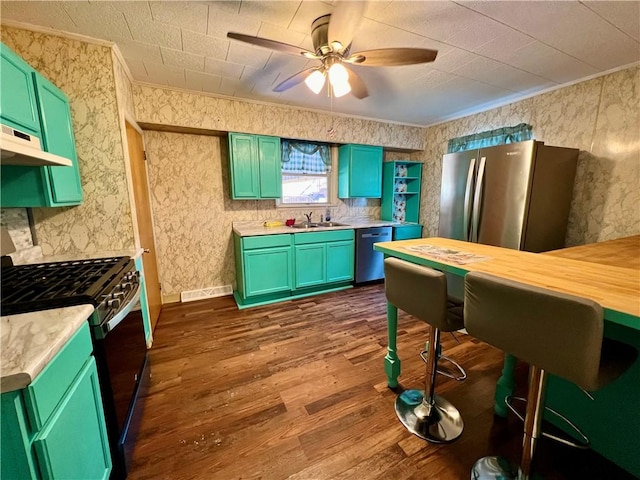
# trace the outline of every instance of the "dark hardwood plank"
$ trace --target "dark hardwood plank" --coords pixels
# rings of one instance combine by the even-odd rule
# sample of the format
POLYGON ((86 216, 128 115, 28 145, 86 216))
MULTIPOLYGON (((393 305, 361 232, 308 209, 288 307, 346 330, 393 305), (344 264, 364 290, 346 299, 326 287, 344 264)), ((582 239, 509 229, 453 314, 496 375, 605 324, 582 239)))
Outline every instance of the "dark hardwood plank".
MULTIPOLYGON (((386 351, 386 307, 383 285, 374 285, 262 307, 239 311, 231 297, 164 306, 155 333, 155 341, 150 353, 153 374, 130 471, 130 479, 232 479, 241 478, 284 479, 467 479, 475 459, 488 454, 502 454, 517 463, 521 450, 522 425, 513 418, 506 420, 493 417, 493 392, 502 367, 503 353, 466 335, 442 336, 443 350, 467 369, 468 379, 461 383, 438 375, 436 389, 459 408, 465 421, 465 433, 451 445, 430 445, 406 431, 394 414, 394 400, 401 388, 423 388, 425 367, 419 355, 427 338, 428 326, 401 311, 399 317, 398 346, 403 368, 400 387, 394 392, 387 387, 382 362, 386 351)), ((542 440, 535 468, 548 479, 624 479, 631 478, 593 452, 573 451, 542 440)), ((527 366, 519 363, 517 370, 519 384, 526 384, 527 366)))

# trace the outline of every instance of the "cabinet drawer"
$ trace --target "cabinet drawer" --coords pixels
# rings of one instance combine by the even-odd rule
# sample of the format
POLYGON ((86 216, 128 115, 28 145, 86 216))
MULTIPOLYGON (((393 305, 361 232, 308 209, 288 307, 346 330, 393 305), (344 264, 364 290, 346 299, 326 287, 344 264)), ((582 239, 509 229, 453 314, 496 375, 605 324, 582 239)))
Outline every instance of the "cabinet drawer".
POLYGON ((285 246, 291 246, 291 234, 280 234, 278 235, 268 235, 247 237, 243 237, 242 240, 243 249, 246 250, 252 249, 285 246))
POLYGON ((406 226, 393 227, 393 240, 403 240, 421 238, 422 236, 422 225, 404 225, 406 226))
POLYGON ((355 238, 353 229, 347 229, 343 230, 337 230, 317 232, 301 233, 293 234, 294 240, 294 244, 297 245, 313 243, 328 242, 337 241, 352 240, 355 238))
POLYGON ((64 395, 66 391, 91 355, 92 347, 88 322, 85 322, 68 342, 25 390, 26 404, 31 424, 37 429, 41 429, 64 395))

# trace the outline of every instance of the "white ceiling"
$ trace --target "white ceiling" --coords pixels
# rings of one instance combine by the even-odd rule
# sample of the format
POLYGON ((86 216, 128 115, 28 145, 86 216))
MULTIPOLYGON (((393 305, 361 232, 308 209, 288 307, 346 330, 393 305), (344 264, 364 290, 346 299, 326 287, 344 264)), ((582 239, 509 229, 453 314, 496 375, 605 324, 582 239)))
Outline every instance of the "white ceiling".
POLYGON ((487 108, 640 61, 640 1, 370 1, 353 42, 351 52, 388 47, 418 47, 438 49, 438 56, 432 64, 397 67, 353 67, 366 83, 371 96, 361 101, 350 95, 330 101, 325 91, 315 96, 303 83, 283 93, 272 92, 273 87, 296 72, 318 63, 301 57, 280 53, 227 39, 227 31, 260 36, 313 50, 309 29, 314 19, 333 10, 335 2, 304 1, 266 1, 156 2, 152 1, 0 2, 2 20, 18 21, 116 42, 135 79, 143 82, 248 99, 344 113, 359 116, 422 125, 427 125, 487 108))

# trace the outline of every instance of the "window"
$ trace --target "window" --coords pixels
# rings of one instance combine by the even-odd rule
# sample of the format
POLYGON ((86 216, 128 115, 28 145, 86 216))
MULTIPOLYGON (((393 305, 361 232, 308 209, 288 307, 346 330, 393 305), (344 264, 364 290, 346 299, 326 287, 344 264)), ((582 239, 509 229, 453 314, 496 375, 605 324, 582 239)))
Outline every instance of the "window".
POLYGON ((282 140, 282 196, 279 204, 289 206, 300 204, 329 204, 331 197, 331 176, 332 156, 329 144, 288 140, 282 140))

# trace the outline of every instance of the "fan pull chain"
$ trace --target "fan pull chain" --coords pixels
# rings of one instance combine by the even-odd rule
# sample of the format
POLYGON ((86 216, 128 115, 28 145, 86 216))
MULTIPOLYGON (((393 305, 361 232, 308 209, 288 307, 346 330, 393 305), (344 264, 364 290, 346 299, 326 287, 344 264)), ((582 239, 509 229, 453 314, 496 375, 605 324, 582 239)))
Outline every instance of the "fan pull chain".
MULTIPOLYGON (((329 87, 330 106, 330 110, 331 120, 333 123, 333 95, 331 95, 330 86, 329 87)), ((330 139, 333 139, 335 135, 335 130, 333 126, 331 126, 327 131, 328 134, 330 139)))

